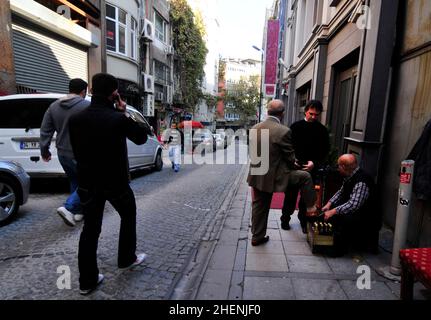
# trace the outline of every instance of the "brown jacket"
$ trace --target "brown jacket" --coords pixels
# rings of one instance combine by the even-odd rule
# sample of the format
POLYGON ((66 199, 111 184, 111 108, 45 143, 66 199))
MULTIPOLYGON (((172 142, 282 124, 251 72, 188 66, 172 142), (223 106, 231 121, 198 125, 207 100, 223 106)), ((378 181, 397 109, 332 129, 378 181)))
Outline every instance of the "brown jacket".
POLYGON ((294 166, 295 156, 291 139, 291 131, 288 127, 281 124, 275 119, 269 116, 265 121, 254 126, 250 131, 250 144, 251 150, 257 146, 257 150, 261 150, 261 129, 269 129, 269 168, 265 175, 253 175, 251 171, 252 168, 257 168, 261 165, 250 163, 250 171, 247 180, 249 185, 261 191, 270 193, 275 192, 283 192, 286 190, 288 183, 288 175, 294 166), (257 140, 253 134, 254 129, 257 133, 257 140))

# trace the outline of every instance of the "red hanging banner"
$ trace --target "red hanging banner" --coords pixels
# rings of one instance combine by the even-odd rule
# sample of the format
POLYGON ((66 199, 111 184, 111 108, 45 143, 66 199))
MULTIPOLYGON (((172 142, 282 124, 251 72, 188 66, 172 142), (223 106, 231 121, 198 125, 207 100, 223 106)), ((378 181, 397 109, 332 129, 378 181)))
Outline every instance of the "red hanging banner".
POLYGON ((265 54, 265 79, 264 83, 265 87, 264 94, 271 97, 275 96, 275 91, 277 71, 278 54, 279 32, 280 27, 279 20, 268 20, 267 25, 267 38, 265 54))

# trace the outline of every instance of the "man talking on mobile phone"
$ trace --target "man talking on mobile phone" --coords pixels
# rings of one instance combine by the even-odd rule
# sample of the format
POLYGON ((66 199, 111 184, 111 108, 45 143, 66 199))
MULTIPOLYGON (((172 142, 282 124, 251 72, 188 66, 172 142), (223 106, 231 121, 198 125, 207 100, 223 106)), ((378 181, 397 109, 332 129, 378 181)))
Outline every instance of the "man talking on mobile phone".
POLYGON ((92 81, 92 96, 90 106, 86 109, 70 118, 70 138, 78 169, 78 191, 85 217, 83 229, 80 236, 78 258, 80 293, 84 295, 91 293, 102 281, 104 277, 99 272, 97 264, 97 253, 98 241, 101 230, 105 202, 109 201, 121 217, 118 252, 118 268, 123 269, 129 269, 142 263, 146 257, 145 253, 136 254, 136 206, 134 194, 129 185, 128 172, 128 161, 126 141, 127 138, 137 144, 144 144, 147 140, 150 129, 144 125, 131 119, 126 111, 126 104, 118 94, 118 81, 114 76, 104 73, 100 73, 93 76, 92 81))

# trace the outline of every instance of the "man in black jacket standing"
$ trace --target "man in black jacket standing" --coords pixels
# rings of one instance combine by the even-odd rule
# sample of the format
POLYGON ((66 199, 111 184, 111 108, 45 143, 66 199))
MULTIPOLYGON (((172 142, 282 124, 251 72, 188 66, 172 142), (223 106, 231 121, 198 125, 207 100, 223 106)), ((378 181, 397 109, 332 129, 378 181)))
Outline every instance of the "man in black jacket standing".
MULTIPOLYGON (((292 140, 296 158, 301 166, 301 169, 310 173, 313 179, 316 184, 317 171, 323 164, 329 152, 329 136, 328 131, 324 125, 319 122, 318 118, 323 109, 321 102, 317 100, 310 100, 305 107, 305 118, 292 124, 290 128, 292 132, 292 140)), ((290 217, 294 212, 296 204, 298 192, 298 188, 292 187, 285 192, 285 198, 282 211, 281 222, 282 229, 286 230, 290 229, 289 223, 290 217)), ((306 218, 305 214, 306 210, 303 200, 300 200, 298 218, 300 222, 303 232, 306 233, 306 218)))
POLYGON ((126 105, 118 95, 118 83, 116 78, 109 74, 101 73, 92 76, 92 94, 91 105, 86 109, 70 118, 70 138, 78 169, 78 191, 85 216, 84 225, 80 238, 79 245, 78 261, 80 276, 80 293, 85 295, 93 291, 103 280, 103 275, 99 273, 97 265, 97 252, 98 240, 101 230, 105 202, 109 201, 118 212, 121 218, 118 252, 118 267, 126 269, 138 265, 144 261, 146 254, 143 253, 136 255, 136 205, 133 192, 129 185, 128 172, 128 162, 126 137, 137 144, 145 144, 150 130, 128 116, 126 105))

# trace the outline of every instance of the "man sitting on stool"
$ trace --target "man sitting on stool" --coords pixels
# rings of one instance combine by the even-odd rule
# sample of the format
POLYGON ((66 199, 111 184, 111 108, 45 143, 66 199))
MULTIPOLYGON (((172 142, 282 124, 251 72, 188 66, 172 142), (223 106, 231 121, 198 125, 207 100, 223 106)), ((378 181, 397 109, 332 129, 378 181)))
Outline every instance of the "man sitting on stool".
POLYGON ((379 230, 381 226, 380 211, 376 208, 377 202, 375 196, 375 187, 372 178, 362 171, 358 166, 355 156, 351 154, 344 154, 338 158, 338 169, 340 173, 344 178, 342 186, 323 208, 325 221, 332 223, 334 227, 334 249, 331 255, 336 256, 341 256, 347 253, 350 244, 360 250, 368 250, 376 254, 378 247, 378 242, 379 230))

